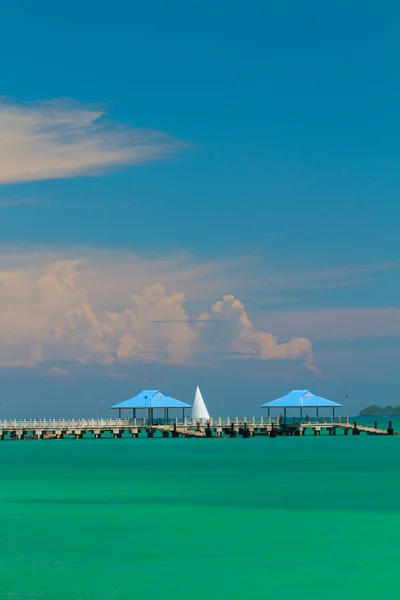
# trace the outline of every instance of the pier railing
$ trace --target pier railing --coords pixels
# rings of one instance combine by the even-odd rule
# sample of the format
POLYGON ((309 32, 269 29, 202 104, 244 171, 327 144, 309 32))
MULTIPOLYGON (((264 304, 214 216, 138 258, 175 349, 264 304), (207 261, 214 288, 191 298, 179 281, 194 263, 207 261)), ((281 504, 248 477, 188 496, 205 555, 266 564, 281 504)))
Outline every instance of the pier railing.
POLYGON ((145 418, 126 419, 118 418, 93 418, 71 419, 0 419, 0 429, 40 429, 73 429, 80 428, 84 429, 95 428, 136 427, 151 426, 174 425, 190 427, 199 425, 205 428, 208 424, 213 427, 219 426, 224 427, 230 427, 232 423, 235 425, 242 425, 246 424, 251 425, 278 424, 279 419, 247 417, 220 417, 206 420, 189 418, 181 419, 159 419, 155 418, 151 421, 145 418))
POLYGON ((127 419, 119 418, 93 418, 71 419, 0 419, 0 429, 88 429, 106 429, 110 428, 163 426, 174 425, 188 427, 193 427, 199 425, 205 428, 208 424, 212 427, 229 427, 233 424, 236 426, 243 426, 247 425, 252 426, 277 425, 281 424, 310 426, 321 424, 349 424, 349 418, 337 417, 334 421, 332 417, 324 417, 305 419, 289 418, 285 421, 279 417, 273 418, 257 417, 222 417, 197 420, 188 417, 184 419, 158 419, 156 418, 151 421, 145 418, 127 419))

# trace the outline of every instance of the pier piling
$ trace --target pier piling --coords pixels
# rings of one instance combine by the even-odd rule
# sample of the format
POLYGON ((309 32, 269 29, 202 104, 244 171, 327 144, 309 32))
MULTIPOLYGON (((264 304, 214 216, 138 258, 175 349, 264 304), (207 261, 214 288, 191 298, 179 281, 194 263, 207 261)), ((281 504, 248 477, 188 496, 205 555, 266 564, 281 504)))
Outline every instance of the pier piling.
POLYGON ((250 438, 250 430, 248 428, 247 422, 244 423, 243 438, 246 439, 250 438))

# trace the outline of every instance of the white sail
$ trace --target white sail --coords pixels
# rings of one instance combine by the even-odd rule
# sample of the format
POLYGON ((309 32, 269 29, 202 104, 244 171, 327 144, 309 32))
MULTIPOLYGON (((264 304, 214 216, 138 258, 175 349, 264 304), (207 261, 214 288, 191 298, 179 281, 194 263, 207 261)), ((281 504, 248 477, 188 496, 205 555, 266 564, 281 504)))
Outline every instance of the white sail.
POLYGON ((199 387, 197 386, 194 400, 191 413, 191 418, 197 420, 204 419, 206 420, 211 419, 201 393, 199 387))

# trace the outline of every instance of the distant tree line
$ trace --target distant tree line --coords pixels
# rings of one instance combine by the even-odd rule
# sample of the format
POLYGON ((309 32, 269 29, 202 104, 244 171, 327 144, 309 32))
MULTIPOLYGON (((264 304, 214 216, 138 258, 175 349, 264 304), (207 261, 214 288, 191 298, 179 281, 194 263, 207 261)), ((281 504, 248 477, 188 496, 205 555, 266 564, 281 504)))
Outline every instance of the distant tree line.
POLYGON ((390 406, 382 407, 378 405, 371 405, 359 411, 360 416, 400 416, 400 406, 390 406))

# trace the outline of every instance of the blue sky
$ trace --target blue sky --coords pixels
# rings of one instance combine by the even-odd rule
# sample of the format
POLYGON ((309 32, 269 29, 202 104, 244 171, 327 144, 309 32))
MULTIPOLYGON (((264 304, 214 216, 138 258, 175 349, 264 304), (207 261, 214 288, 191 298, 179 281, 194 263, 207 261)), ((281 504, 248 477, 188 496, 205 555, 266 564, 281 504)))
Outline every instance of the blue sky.
POLYGON ((2 55, 0 121, 0 299, 4 323, 0 349, 0 380, 8 397, 22 397, 4 402, 8 414, 61 413, 72 395, 75 399, 67 410, 90 412, 104 392, 117 401, 143 387, 162 387, 188 401, 198 381, 211 403, 224 394, 226 412, 254 412, 259 403, 292 387, 307 387, 339 401, 348 392, 350 413, 370 402, 395 403, 400 383, 397 366, 400 356, 399 217, 400 164, 399 147, 398 9, 394 3, 324 2, 155 2, 33 2, 15 0, 3 9, 0 27, 0 50, 2 55), (211 321, 207 324, 191 322, 204 315, 211 321), (54 407, 43 398, 57 397, 54 407))

